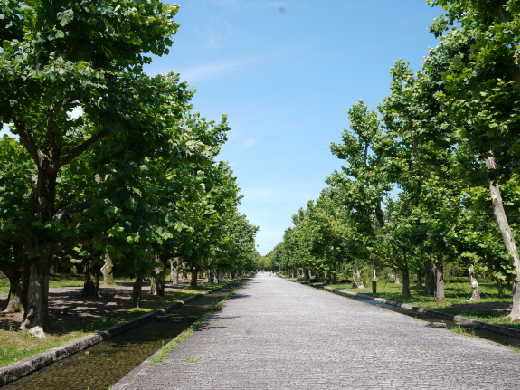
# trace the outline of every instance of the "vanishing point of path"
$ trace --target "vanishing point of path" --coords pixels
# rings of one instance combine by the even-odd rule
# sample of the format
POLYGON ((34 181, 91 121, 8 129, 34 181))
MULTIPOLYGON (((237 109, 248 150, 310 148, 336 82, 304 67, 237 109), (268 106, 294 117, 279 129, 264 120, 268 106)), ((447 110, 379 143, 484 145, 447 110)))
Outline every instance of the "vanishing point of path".
MULTIPOLYGON (((191 335, 173 351, 168 353, 166 361, 153 367, 141 366, 141 371, 125 389, 326 389, 520 389, 520 355, 503 346, 481 339, 471 338, 440 328, 434 328, 429 323, 333 294, 263 274, 259 274, 208 320, 208 324, 191 335)), ((115 388, 123 388, 124 378, 115 388)))

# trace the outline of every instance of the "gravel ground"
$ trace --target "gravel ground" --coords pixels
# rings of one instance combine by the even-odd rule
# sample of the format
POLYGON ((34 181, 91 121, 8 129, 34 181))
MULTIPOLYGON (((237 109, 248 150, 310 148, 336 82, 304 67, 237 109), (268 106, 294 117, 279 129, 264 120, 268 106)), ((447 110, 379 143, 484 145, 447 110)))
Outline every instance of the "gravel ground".
POLYGON ((213 315, 206 326, 195 332, 173 351, 168 353, 166 361, 151 367, 144 364, 137 378, 124 378, 115 388, 137 389, 413 389, 519 389, 520 355, 507 348, 486 340, 467 337, 400 314, 263 274, 259 274, 225 304, 223 310, 213 315))

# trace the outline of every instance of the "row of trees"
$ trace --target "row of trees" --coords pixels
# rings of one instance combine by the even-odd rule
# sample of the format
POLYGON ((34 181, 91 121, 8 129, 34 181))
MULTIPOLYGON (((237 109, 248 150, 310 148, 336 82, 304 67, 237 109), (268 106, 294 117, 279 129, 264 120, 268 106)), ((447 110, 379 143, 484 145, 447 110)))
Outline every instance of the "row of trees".
POLYGON ((283 241, 275 247, 270 261, 278 268, 336 272, 340 264, 350 263, 360 284, 359 270, 365 263, 375 267, 391 267, 402 275, 402 296, 410 296, 410 273, 417 273, 419 285, 424 274, 426 292, 436 295, 438 303, 445 303, 442 266, 447 262, 462 262, 468 267, 474 290, 474 299, 478 299, 477 275, 486 273, 496 280, 500 291, 503 280, 513 281, 513 308, 509 318, 520 321, 520 262, 514 236, 518 227, 520 199, 518 165, 520 156, 519 129, 520 72, 517 43, 520 38, 519 4, 515 1, 489 0, 476 2, 468 0, 428 0, 429 4, 442 6, 446 13, 432 23, 431 30, 441 41, 424 60, 422 70, 414 72, 400 59, 391 70, 392 79, 389 97, 373 112, 360 100, 348 111, 351 129, 343 132, 341 144, 331 144, 331 153, 347 162, 342 170, 329 176, 319 198, 293 216, 294 227, 286 230, 283 241))
POLYGON ((164 281, 169 267, 177 276, 180 265, 192 272, 195 284, 198 271, 212 270, 236 272, 256 268, 257 254, 253 240, 258 229, 236 210, 240 200, 239 189, 228 163, 215 161, 230 129, 224 115, 220 123, 206 120, 189 104, 194 92, 173 73, 151 77, 144 73, 143 66, 151 61, 150 55, 166 55, 179 25, 172 21, 179 8, 153 0, 86 1, 68 0, 0 0, 0 34, 3 50, 0 54, 0 116, 2 124, 10 124, 18 139, 4 137, 0 145, 0 266, 11 282, 10 299, 19 299, 23 307, 23 330, 49 330, 48 300, 50 268, 80 260, 86 267, 85 294, 98 295, 100 268, 108 275, 117 269, 117 274, 135 277, 137 287, 147 274, 153 278, 154 292, 164 295, 164 281), (71 113, 78 110, 82 113, 78 118, 71 113))

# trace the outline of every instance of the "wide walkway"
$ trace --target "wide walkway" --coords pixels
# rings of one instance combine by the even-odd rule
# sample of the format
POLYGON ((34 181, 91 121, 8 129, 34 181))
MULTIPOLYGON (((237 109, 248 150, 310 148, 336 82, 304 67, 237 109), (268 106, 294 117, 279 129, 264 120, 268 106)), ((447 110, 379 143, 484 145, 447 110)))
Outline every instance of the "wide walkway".
POLYGON ((225 304, 223 310, 211 316, 208 326, 196 331, 167 356, 167 360, 153 367, 143 366, 116 386, 119 390, 133 378, 127 389, 343 389, 520 389, 520 355, 507 348, 485 340, 467 337, 444 329, 431 327, 429 323, 342 297, 328 292, 311 288, 277 278, 259 274, 225 304))

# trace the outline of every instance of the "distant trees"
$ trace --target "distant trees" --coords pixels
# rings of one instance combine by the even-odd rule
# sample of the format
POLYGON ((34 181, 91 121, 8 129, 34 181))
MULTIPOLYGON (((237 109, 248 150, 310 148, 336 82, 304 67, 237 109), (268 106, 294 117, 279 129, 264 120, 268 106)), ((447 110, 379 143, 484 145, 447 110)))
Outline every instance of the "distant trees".
POLYGON ((309 266, 318 274, 320 269, 334 270, 331 254, 339 256, 345 269, 350 268, 354 279, 359 280, 359 268, 389 267, 402 276, 403 296, 410 296, 410 274, 425 275, 425 290, 436 295, 438 303, 445 303, 443 273, 444 264, 460 262, 470 269, 474 299, 478 299, 478 274, 486 273, 495 279, 500 292, 502 280, 513 280, 513 309, 509 318, 520 321, 520 264, 514 236, 518 221, 518 163, 519 154, 517 130, 520 117, 517 102, 520 89, 520 72, 517 43, 520 36, 517 2, 492 0, 483 2, 460 0, 428 0, 431 5, 442 5, 446 13, 435 20, 431 27, 432 32, 441 38, 440 44, 426 57, 421 71, 415 73, 400 59, 392 69, 391 93, 378 108, 381 118, 359 101, 348 111, 352 131, 344 130, 342 144, 331 144, 332 153, 347 163, 341 172, 336 172, 327 178, 327 185, 316 202, 310 202, 292 219, 296 227, 288 229, 283 242, 276 247, 276 264, 285 269, 309 266), (390 195, 393 188, 398 190, 397 194, 390 195))
POLYGON ((112 2, 108 1, 80 2, 69 0, 20 1, 0 0, 0 34, 3 50, 0 54, 0 117, 3 124, 10 124, 19 141, 7 138, 1 140, 0 205, 0 265, 12 284, 12 297, 20 298, 24 314, 23 328, 40 335, 38 329, 49 330, 48 295, 50 268, 71 258, 82 260, 87 270, 84 294, 97 296, 100 269, 108 255, 121 274, 134 275, 138 280, 149 274, 163 282, 167 261, 180 256, 193 270, 206 269, 227 255, 230 261, 219 265, 226 269, 252 269, 255 257, 253 241, 257 229, 235 210, 239 200, 237 187, 229 167, 215 161, 229 129, 225 116, 220 124, 200 118, 189 103, 193 93, 174 73, 149 77, 143 71, 143 65, 152 61, 146 53, 165 55, 179 26, 172 20, 179 7, 164 4, 157 0, 112 2), (239 219, 243 228, 235 232, 243 246, 240 260, 235 261, 223 245, 220 253, 214 248, 239 219), (70 115, 74 109, 82 109, 78 118, 70 115))

